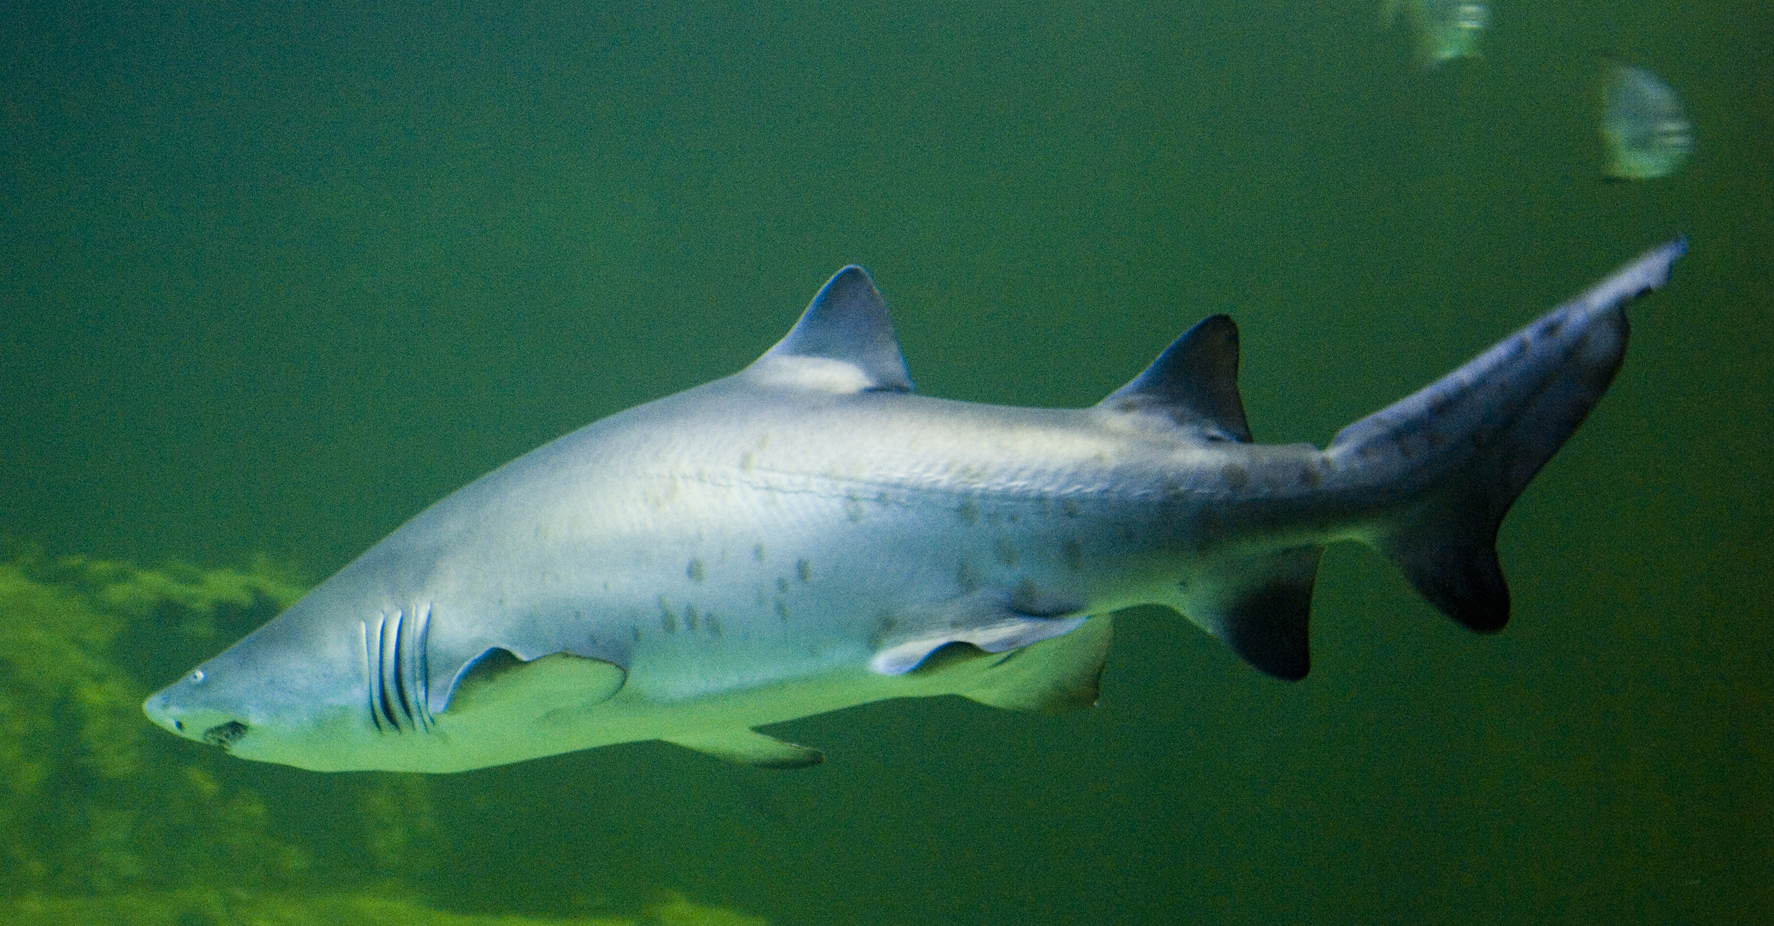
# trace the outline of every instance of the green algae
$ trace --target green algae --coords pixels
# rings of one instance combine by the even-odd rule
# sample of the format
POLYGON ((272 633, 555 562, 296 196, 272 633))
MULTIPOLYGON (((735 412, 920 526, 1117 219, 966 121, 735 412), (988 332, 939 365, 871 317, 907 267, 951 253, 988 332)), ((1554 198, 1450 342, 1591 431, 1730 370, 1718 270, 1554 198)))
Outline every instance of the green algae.
POLYGON ((109 926, 332 926, 643 926, 765 926, 765 921, 724 909, 697 905, 680 896, 671 896, 647 909, 640 918, 541 918, 513 915, 473 915, 434 910, 412 899, 364 893, 259 895, 213 890, 191 889, 96 898, 30 897, 0 903, 0 919, 13 926, 89 926, 100 922, 109 926))
POLYGON ((272 832, 264 799, 248 790, 220 783, 213 762, 155 734, 140 716, 140 705, 152 682, 136 670, 158 650, 207 647, 225 624, 264 619, 299 597, 301 588, 287 573, 260 562, 242 570, 198 570, 184 566, 150 569, 78 556, 51 560, 32 548, 16 548, 0 566, 0 895, 39 891, 97 894, 192 883, 292 885, 300 882, 309 853, 272 832))
POLYGON ((446 849, 427 777, 385 774, 328 778, 327 799, 341 804, 352 825, 322 836, 292 830, 267 801, 300 804, 294 787, 268 795, 263 769, 156 731, 141 714, 142 699, 168 679, 155 677, 169 665, 191 665, 274 616, 301 596, 306 585, 294 571, 261 558, 240 569, 202 569, 175 563, 152 568, 84 557, 49 558, 36 548, 0 543, 0 922, 13 926, 228 926, 251 923, 266 926, 546 926, 762 926, 764 921, 668 895, 637 919, 543 919, 511 915, 468 915, 432 909, 410 894, 439 865, 446 849))

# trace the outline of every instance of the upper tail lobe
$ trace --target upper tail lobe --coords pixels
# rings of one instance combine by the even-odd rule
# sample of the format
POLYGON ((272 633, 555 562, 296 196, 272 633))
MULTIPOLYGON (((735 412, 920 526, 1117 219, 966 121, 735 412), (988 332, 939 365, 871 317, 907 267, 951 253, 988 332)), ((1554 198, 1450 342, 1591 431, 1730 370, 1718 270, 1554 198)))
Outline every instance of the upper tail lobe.
POLYGON ((1554 309, 1432 385, 1341 430, 1327 451, 1339 468, 1361 473, 1358 481, 1397 495, 1396 503, 1359 535, 1398 565, 1416 590, 1435 607, 1474 630, 1495 631, 1509 620, 1509 596, 1494 546, 1503 516, 1531 479, 1568 439, 1605 392, 1622 361, 1628 337, 1625 303, 1666 283, 1672 263, 1686 251, 1686 240, 1678 237, 1651 250, 1574 299, 1554 309))

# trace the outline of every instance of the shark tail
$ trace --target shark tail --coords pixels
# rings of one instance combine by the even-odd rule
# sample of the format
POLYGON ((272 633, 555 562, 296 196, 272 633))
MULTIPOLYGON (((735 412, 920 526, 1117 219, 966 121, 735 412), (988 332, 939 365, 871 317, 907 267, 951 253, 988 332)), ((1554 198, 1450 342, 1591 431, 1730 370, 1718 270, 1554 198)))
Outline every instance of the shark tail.
POLYGON ((1496 538, 1504 515, 1529 482, 1570 437, 1603 395, 1621 364, 1629 335, 1625 304, 1665 284, 1672 263, 1686 251, 1686 240, 1678 237, 1645 253, 1574 299, 1549 312, 1430 386, 1343 429, 1325 451, 1334 468, 1349 473, 1349 485, 1360 486, 1379 507, 1351 534, 1389 557, 1424 600, 1463 625, 1480 633, 1500 630, 1510 618, 1509 592, 1496 553, 1496 538))
MULTIPOLYGON (((1289 680, 1303 678, 1309 670, 1308 617, 1319 560, 1325 543, 1345 538, 1365 542, 1391 559, 1428 603, 1467 627, 1484 633, 1499 630, 1509 621, 1509 593, 1496 553, 1497 532, 1510 506, 1597 404, 1622 362, 1629 332, 1624 304, 1663 285, 1687 243, 1679 237, 1649 251, 1576 298, 1556 308, 1428 387, 1343 429, 1322 454, 1312 447, 1276 448, 1294 464, 1304 490, 1275 522, 1304 522, 1290 544, 1255 555, 1224 558, 1165 590, 1165 601, 1266 674, 1289 680)), ((1227 317, 1214 315, 1177 340, 1149 369, 1102 404, 1120 413, 1156 415, 1204 443, 1249 444, 1252 440, 1236 385, 1237 329, 1227 317)), ((1242 467, 1229 467, 1242 482, 1251 478, 1242 467)))

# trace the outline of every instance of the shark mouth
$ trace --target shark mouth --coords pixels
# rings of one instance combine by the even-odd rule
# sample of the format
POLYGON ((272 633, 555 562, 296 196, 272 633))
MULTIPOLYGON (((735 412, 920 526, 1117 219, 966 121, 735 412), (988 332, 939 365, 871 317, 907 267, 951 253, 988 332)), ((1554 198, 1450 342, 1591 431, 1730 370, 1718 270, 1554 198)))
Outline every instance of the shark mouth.
POLYGON ((241 722, 232 720, 225 723, 211 727, 204 731, 201 738, 203 742, 216 746, 226 751, 238 740, 248 732, 249 727, 241 722))

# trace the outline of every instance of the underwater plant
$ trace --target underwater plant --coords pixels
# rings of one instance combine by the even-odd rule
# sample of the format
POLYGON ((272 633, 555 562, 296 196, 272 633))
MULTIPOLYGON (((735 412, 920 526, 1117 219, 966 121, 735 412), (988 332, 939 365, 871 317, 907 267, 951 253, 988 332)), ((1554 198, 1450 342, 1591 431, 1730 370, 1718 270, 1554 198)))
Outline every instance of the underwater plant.
POLYGON ((414 895, 444 853, 428 778, 416 775, 367 775, 329 791, 340 807, 277 808, 273 802, 292 802, 292 790, 255 787, 260 772, 214 751, 155 734, 138 706, 158 675, 269 619, 301 597, 307 587, 292 571, 260 558, 243 569, 201 569, 177 563, 151 568, 78 556, 51 558, 35 547, 0 540, 0 922, 13 926, 208 926, 252 922, 424 926, 595 924, 599 926, 764 926, 764 921, 667 893, 636 918, 551 919, 463 914, 434 909, 414 895), (313 832, 291 831, 290 816, 326 817, 313 832))
POLYGON ((163 747, 141 722, 136 705, 151 680, 141 670, 186 647, 201 647, 226 623, 261 620, 300 596, 300 585, 265 562, 241 570, 201 570, 178 566, 155 570, 82 557, 50 558, 34 548, 12 544, 0 562, 0 896, 40 892, 95 894, 199 883, 290 885, 301 882, 309 853, 271 830, 265 799, 249 790, 223 783, 208 756, 163 747))

